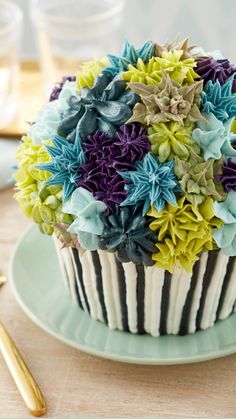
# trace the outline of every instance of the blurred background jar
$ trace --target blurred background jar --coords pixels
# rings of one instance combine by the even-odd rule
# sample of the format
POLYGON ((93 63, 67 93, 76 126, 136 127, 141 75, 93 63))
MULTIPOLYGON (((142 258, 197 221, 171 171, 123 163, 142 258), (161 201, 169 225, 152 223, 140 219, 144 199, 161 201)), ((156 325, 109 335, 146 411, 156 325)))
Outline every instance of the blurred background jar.
POLYGON ((81 63, 105 55, 107 51, 115 53, 119 52, 123 36, 122 28, 124 0, 32 0, 31 5, 31 14, 36 31, 36 35, 38 40, 40 63, 43 75, 45 94, 49 94, 54 84, 61 79, 63 75, 71 75, 76 73, 81 63))
POLYGON ((19 59, 23 16, 23 14, 20 8, 9 0, 0 0, 0 128, 2 128, 9 124, 9 123, 15 115, 18 107, 19 87, 19 59))

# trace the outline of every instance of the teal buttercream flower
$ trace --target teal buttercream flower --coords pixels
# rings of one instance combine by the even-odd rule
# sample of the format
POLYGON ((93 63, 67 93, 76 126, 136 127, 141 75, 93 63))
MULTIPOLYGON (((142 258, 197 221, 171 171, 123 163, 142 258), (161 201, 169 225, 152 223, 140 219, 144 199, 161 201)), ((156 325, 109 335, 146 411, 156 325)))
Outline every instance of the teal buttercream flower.
POLYGON ((192 133, 192 137, 199 145, 202 149, 204 154, 204 159, 207 160, 212 158, 219 160, 222 156, 227 157, 236 157, 236 150, 232 147, 231 142, 236 139, 236 135, 232 134, 230 131, 230 124, 224 124, 212 113, 203 113, 205 120, 197 121, 197 127, 192 133))
POLYGON ((110 252, 114 252, 118 260, 123 263, 132 262, 136 264, 140 264, 142 263, 147 266, 153 265, 152 255, 156 250, 155 244, 158 240, 155 232, 150 230, 148 217, 142 215, 142 203, 134 206, 121 207, 117 204, 114 213, 108 216, 102 216, 104 223, 104 230, 101 237, 100 236, 99 248, 110 252))
POLYGON ((215 215, 225 223, 219 229, 213 229, 213 237, 218 247, 222 249, 225 254, 229 256, 236 256, 236 192, 230 191, 227 196, 226 200, 221 203, 215 201, 214 206, 215 215))
POLYGON ((69 233, 76 234, 82 247, 91 251, 97 249, 99 244, 99 237, 103 232, 104 224, 101 218, 101 214, 106 210, 106 204, 100 201, 96 200, 90 192, 83 188, 79 186, 72 194, 71 199, 64 204, 63 209, 64 212, 76 216, 75 220, 73 222, 67 230, 69 233))
POLYGON ((145 42, 141 47, 137 49, 131 44, 126 40, 125 41, 122 49, 121 56, 111 55, 113 54, 108 54, 108 58, 110 62, 110 66, 107 66, 104 70, 103 68, 103 73, 108 73, 114 76, 123 71, 128 69, 128 65, 131 64, 135 65, 140 57, 144 63, 148 62, 154 54, 154 50, 155 46, 153 42, 149 41, 145 42))
POLYGON ((213 113, 220 121, 225 122, 235 117, 236 113, 236 94, 232 93, 232 87, 235 75, 234 73, 222 86, 218 80, 214 84, 210 79, 204 88, 204 90, 201 94, 202 102, 202 111, 206 113, 213 113))
POLYGON ((167 202, 175 205, 177 201, 176 200, 175 192, 180 191, 177 178, 174 173, 174 161, 172 160, 161 164, 158 159, 148 153, 142 162, 139 162, 135 164, 136 171, 118 172, 128 182, 125 188, 128 192, 128 197, 119 205, 123 206, 136 204, 140 201, 144 201, 143 211, 143 215, 146 214, 152 204, 158 211, 162 210, 167 202))
POLYGON ((47 163, 41 164, 37 166, 40 170, 45 170, 53 175, 46 182, 47 185, 63 185, 63 202, 69 199, 73 191, 76 189, 77 183, 80 177, 78 173, 78 169, 81 165, 85 163, 85 156, 81 144, 80 137, 77 135, 76 140, 73 144, 69 142, 62 137, 57 135, 52 138, 53 146, 45 145, 49 153, 52 158, 52 161, 47 163))
POLYGON ((57 132, 58 127, 61 120, 62 115, 69 107, 68 102, 67 102, 70 97, 75 94, 75 82, 66 82, 57 100, 52 101, 47 104, 38 115, 36 121, 30 125, 28 132, 28 136, 32 139, 34 143, 40 145, 44 140, 48 140, 52 138, 57 132))
POLYGON ((126 82, 118 77, 113 78, 107 74, 102 74, 96 78, 93 88, 82 88, 79 93, 79 96, 73 96, 68 100, 69 107, 63 115, 58 130, 58 134, 66 138, 70 141, 74 141, 78 134, 82 140, 86 140, 89 135, 93 134, 98 130, 105 133, 112 139, 119 127, 127 121, 131 117, 133 106, 140 100, 138 96, 129 89, 126 89, 127 85, 126 82))

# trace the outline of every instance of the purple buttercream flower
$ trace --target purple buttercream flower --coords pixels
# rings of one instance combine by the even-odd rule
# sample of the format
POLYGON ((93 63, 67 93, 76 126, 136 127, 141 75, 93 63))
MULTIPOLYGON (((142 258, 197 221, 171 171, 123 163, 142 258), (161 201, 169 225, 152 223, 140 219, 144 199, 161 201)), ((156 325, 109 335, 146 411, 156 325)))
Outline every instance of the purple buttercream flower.
POLYGON ((88 136, 85 142, 83 142, 83 148, 88 161, 97 161, 97 162, 110 159, 112 156, 111 157, 112 152, 111 151, 113 143, 113 140, 108 137, 105 133, 98 131, 97 131, 93 134, 88 136))
POLYGON ((236 162, 232 159, 230 158, 223 162, 222 166, 222 174, 218 175, 216 175, 216 179, 220 182, 221 182, 226 192, 232 191, 230 190, 236 191, 236 162))
POLYGON ((87 159, 87 163, 82 165, 79 169, 80 179, 78 185, 83 187, 93 193, 95 198, 107 204, 109 214, 113 212, 116 204, 123 202, 127 194, 124 187, 128 182, 121 177, 117 172, 134 170, 136 162, 140 160, 150 151, 151 145, 148 139, 146 128, 140 127, 138 124, 122 125, 113 138, 110 138, 104 133, 98 131, 93 134, 88 136, 85 142, 83 142, 83 148, 87 159))
POLYGON ((53 89, 50 95, 49 101, 52 101, 58 99, 60 93, 66 81, 69 81, 74 82, 76 80, 76 76, 63 76, 61 81, 57 83, 56 84, 53 89))
MULTIPOLYGON (((222 59, 216 60, 212 57, 196 57, 197 66, 194 71, 204 80, 204 83, 206 83, 210 80, 215 83, 218 79, 221 85, 225 83, 232 74, 236 72, 236 67, 232 66, 228 59, 222 59)), ((236 92, 236 79, 234 79, 232 92, 236 92)))
POLYGON ((81 177, 78 183, 78 185, 83 187, 93 193, 94 197, 99 200, 105 203, 108 208, 107 213, 111 213, 114 211, 115 205, 121 203, 126 197, 127 193, 124 188, 126 183, 119 174, 117 174, 115 169, 105 164, 97 165, 95 161, 81 165, 78 171, 81 177))
POLYGON ((100 160, 109 160, 113 161, 113 167, 116 167, 116 164, 129 165, 133 166, 136 161, 143 159, 145 155, 151 150, 151 144, 147 136, 147 131, 145 127, 141 127, 136 123, 126 125, 122 125, 117 132, 114 138, 110 139, 106 134, 98 131, 94 134, 88 136, 86 141, 82 144, 88 161, 96 160, 98 164, 100 160))
POLYGON ((136 122, 131 124, 127 124, 122 125, 118 131, 117 130, 116 137, 114 143, 114 147, 118 147, 120 151, 120 155, 118 157, 116 154, 116 158, 125 159, 130 161, 130 163, 134 163, 139 160, 142 160, 146 154, 151 150, 151 144, 148 138, 146 128, 140 126, 136 122))

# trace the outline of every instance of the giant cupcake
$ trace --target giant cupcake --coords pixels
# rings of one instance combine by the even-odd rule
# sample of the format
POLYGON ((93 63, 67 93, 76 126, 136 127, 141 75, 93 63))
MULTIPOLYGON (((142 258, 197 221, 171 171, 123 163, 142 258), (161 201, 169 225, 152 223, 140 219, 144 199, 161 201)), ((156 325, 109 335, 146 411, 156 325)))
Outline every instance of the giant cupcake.
POLYGON ((54 87, 49 101, 31 124, 17 151, 18 168, 14 175, 17 191, 15 196, 23 212, 37 224, 41 232, 54 237, 62 276, 72 295, 71 304, 76 304, 95 320, 104 322, 111 328, 139 334, 148 333, 154 336, 169 334, 183 335, 213 326, 215 322, 226 318, 235 311, 236 294, 236 67, 218 52, 208 53, 197 47, 191 47, 185 40, 161 45, 147 40, 138 50, 126 40, 120 56, 111 54, 84 64, 76 75, 65 77, 54 87))

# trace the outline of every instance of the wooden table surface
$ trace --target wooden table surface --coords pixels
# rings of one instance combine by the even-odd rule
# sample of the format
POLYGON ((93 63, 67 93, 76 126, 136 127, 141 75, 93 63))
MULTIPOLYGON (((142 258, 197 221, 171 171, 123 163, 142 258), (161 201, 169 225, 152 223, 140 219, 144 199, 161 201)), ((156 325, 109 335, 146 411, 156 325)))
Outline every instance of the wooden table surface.
MULTIPOLYGON (((8 283, 0 289, 0 317, 7 327, 45 393, 48 404, 48 417, 52 418, 99 417, 146 417, 181 418, 236 418, 236 355, 212 361, 190 365, 176 366, 138 366, 113 362, 91 356, 69 347, 47 334, 30 321, 15 301, 8 283)), ((7 274, 9 261, 15 242, 29 223, 20 213, 16 203, 12 199, 13 193, 11 189, 0 192, 0 212, 1 216, 0 231, 0 269, 7 274)), ((16 388, 2 359, 0 357, 0 418, 26 418, 30 417, 27 413, 16 388)))

